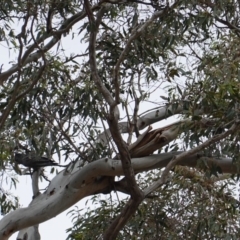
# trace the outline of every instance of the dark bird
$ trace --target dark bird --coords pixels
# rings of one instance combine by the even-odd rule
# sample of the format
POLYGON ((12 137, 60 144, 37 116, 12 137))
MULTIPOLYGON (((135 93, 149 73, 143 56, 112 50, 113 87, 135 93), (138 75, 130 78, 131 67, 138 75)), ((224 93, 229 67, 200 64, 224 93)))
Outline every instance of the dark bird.
POLYGON ((25 166, 25 167, 29 167, 35 169, 42 167, 51 166, 59 166, 57 163, 50 159, 46 157, 41 157, 36 155, 35 153, 30 152, 25 154, 19 153, 15 153, 15 157, 14 160, 15 160, 17 164, 21 164, 25 166))

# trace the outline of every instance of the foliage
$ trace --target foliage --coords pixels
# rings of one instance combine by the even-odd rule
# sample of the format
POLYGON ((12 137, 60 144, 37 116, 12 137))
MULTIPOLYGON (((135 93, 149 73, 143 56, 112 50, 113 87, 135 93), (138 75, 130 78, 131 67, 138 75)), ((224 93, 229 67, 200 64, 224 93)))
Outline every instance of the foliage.
MULTIPOLYGON (((103 93, 101 85, 107 90, 121 110, 120 119, 128 122, 128 145, 134 142, 130 139, 135 132, 137 137, 141 126, 136 126, 143 106, 147 106, 175 105, 174 110, 166 112, 166 117, 175 114, 181 102, 184 102, 184 111, 180 112, 182 119, 190 119, 194 124, 185 126, 180 135, 181 140, 174 143, 175 149, 187 150, 200 145, 206 140, 229 129, 235 121, 239 121, 239 39, 240 35, 239 22, 239 1, 210 1, 181 0, 171 1, 88 1, 94 18, 98 19, 101 9, 105 11, 100 22, 95 42, 91 40, 96 27, 86 6, 86 1, 72 0, 57 1, 53 0, 15 1, 9 0, 0 5, 0 47, 8 49, 8 58, 0 67, 0 158, 2 178, 15 183, 21 168, 13 163, 13 151, 27 149, 50 158, 59 159, 59 162, 84 160, 84 165, 104 157, 117 158, 119 151, 119 145, 110 138, 106 145, 99 140, 100 132, 108 130, 112 108, 103 93), (200 123, 204 118, 212 120, 213 124, 203 128, 200 123), (95 70, 90 56, 94 44, 95 70), (76 50, 72 52, 67 51, 70 44, 74 44, 76 50), (99 76, 101 83, 97 85, 95 73, 99 76), (194 114, 200 109, 203 114, 194 114)), ((183 174, 171 173, 173 180, 161 187, 152 199, 146 198, 133 218, 119 234, 119 239, 149 239, 154 236, 169 239, 183 238, 192 239, 237 239, 239 235, 239 216, 232 196, 230 203, 225 194, 230 182, 213 183, 209 189, 205 184, 211 180, 212 174, 218 175, 219 170, 201 167, 205 171, 195 173, 204 175, 203 180, 188 179, 183 174)), ((104 200, 98 208, 89 211, 76 220, 69 239, 93 239, 111 224, 106 219, 115 218, 125 204, 125 200, 118 203, 104 200)), ((217 156, 231 157, 238 170, 240 160, 238 130, 229 136, 205 148, 204 152, 208 157, 217 156)), ((1 188, 1 213, 5 214, 18 206, 17 199, 9 199, 6 190, 1 188)), ((144 182, 138 181, 144 187, 163 173, 154 173, 144 176, 144 182)), ((173 150, 168 146, 157 151, 161 153, 173 150)))
MULTIPOLYGON (((151 196, 143 201, 138 210, 133 217, 119 234, 117 239, 237 239, 240 233, 238 214, 239 202, 230 194, 237 181, 231 180, 218 184, 214 184, 214 177, 199 178, 196 171, 192 172, 184 169, 178 169, 171 180, 167 185, 162 187, 151 196)), ((70 233, 68 239, 98 239, 99 233, 103 231, 108 225, 112 218, 117 216, 125 204, 127 199, 119 201, 113 201, 112 198, 100 201, 96 197, 92 197, 92 207, 72 212, 73 228, 67 229, 70 233)), ((154 171, 140 177, 141 187, 144 188, 146 184, 152 180, 159 172, 154 171)))

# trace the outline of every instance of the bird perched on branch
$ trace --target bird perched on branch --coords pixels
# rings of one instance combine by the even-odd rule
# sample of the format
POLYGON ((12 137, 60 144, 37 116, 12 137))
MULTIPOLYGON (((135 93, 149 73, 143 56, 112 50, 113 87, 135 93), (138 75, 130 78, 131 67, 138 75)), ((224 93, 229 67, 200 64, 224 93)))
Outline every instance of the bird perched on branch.
POLYGON ((34 153, 33 152, 29 152, 25 154, 19 153, 15 153, 15 155, 14 160, 15 160, 17 164, 21 164, 25 166, 25 167, 29 167, 35 169, 42 168, 40 167, 53 166, 59 166, 57 163, 50 159, 46 157, 42 157, 38 156, 34 153))

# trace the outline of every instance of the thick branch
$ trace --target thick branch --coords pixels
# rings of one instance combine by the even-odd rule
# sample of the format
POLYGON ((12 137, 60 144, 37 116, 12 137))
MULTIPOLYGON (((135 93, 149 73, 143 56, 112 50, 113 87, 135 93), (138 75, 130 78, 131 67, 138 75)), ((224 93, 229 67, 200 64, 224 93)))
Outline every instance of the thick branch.
MULTIPOLYGON (((65 170, 59 173, 51 182, 46 192, 37 196, 28 207, 19 209, 10 213, 0 221, 0 239, 5 240, 9 238, 11 234, 22 229, 41 223, 56 216, 83 198, 87 196, 102 192, 107 189, 110 189, 108 178, 98 178, 101 176, 119 176, 124 174, 121 161, 108 159, 100 159, 81 168, 82 162, 74 163, 65 170)), ((176 164, 193 167, 196 167, 199 159, 205 156, 200 153, 196 153, 190 156, 184 152, 171 152, 140 158, 132 159, 132 166, 135 173, 153 169, 166 167, 169 162, 176 156, 180 155, 180 159, 176 164)), ((206 158, 205 163, 210 166, 215 165, 221 168, 222 172, 229 173, 239 173, 239 169, 232 164, 232 159, 210 157, 212 158, 206 158)))
POLYGON ((117 216, 111 224, 109 228, 104 233, 103 239, 105 240, 109 240, 116 239, 117 236, 120 230, 126 225, 127 221, 131 218, 138 208, 143 199, 143 196, 142 198, 138 198, 137 201, 131 198, 124 207, 120 214, 117 216))
POLYGON ((114 100, 111 94, 102 82, 98 74, 97 68, 96 57, 96 48, 95 50, 96 37, 101 19, 104 13, 105 9, 106 8, 102 7, 97 15, 97 19, 95 20, 89 4, 88 0, 85 0, 84 3, 85 8, 88 15, 89 20, 91 24, 91 30, 89 42, 89 49, 90 65, 91 71, 94 81, 98 87, 100 92, 102 93, 105 99, 108 103, 110 107, 110 113, 108 119, 109 124, 111 133, 116 144, 118 148, 120 156, 122 163, 122 167, 130 187, 129 187, 131 195, 134 199, 139 199, 142 195, 137 185, 135 180, 135 176, 133 171, 131 165, 130 155, 127 146, 123 140, 121 135, 118 129, 118 121, 119 115, 117 107, 117 103, 114 100))
POLYGON ((107 88, 105 87, 100 78, 98 74, 96 59, 96 37, 101 20, 103 15, 105 11, 105 7, 102 7, 99 11, 97 16, 97 20, 94 19, 93 13, 91 9, 90 4, 88 0, 84 0, 84 4, 89 20, 91 27, 91 31, 89 41, 89 59, 91 72, 93 79, 99 90, 103 95, 106 101, 108 102, 109 106, 114 106, 116 105, 114 100, 111 94, 107 88))

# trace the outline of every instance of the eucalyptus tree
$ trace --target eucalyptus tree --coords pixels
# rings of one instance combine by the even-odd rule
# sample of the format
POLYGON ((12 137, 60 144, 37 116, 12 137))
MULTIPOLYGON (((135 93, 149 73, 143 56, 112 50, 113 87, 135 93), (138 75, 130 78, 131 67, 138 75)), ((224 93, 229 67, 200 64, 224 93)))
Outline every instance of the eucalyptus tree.
POLYGON ((128 194, 128 200, 116 202, 107 201, 94 212, 90 211, 76 220, 68 238, 75 239, 92 239, 99 237, 105 239, 150 239, 154 238, 225 239, 238 239, 239 233, 238 210, 239 202, 231 193, 234 174, 239 175, 239 33, 239 1, 197 1, 193 0, 149 1, 124 1, 56 0, 14 1, 2 2, 0 9, 0 37, 2 52, 6 47, 9 53, 2 60, 0 79, 0 143, 1 176, 16 185, 17 174, 31 174, 33 185, 33 199, 27 208, 19 208, 17 199, 5 189, 1 189, 1 212, 6 215, 0 222, 0 240, 8 239, 14 232, 19 231, 18 239, 40 239, 39 224, 52 218, 86 197, 101 193, 110 195, 112 191, 128 194), (39 178, 46 176, 41 166, 52 165, 51 181, 45 193, 40 191, 38 185, 39 178), (176 121, 154 127, 151 125, 174 116, 176 121), (68 47, 74 44, 74 52, 69 52, 68 47), (62 170, 58 170, 57 164, 64 165, 62 170))

